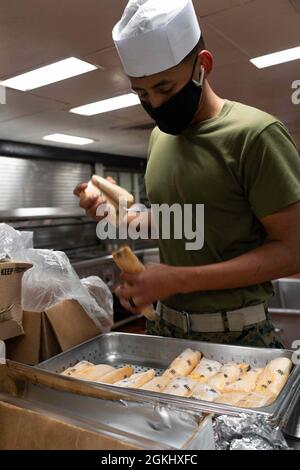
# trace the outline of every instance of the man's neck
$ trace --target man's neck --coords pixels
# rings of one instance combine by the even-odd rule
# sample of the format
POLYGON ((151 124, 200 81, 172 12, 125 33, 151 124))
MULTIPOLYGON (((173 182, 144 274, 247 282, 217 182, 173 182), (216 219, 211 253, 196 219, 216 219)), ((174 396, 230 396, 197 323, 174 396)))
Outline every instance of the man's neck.
POLYGON ((217 96, 212 89, 207 81, 206 81, 204 85, 203 91, 198 111, 193 121, 192 120, 192 125, 194 125, 213 118, 217 117, 221 112, 226 101, 217 96))

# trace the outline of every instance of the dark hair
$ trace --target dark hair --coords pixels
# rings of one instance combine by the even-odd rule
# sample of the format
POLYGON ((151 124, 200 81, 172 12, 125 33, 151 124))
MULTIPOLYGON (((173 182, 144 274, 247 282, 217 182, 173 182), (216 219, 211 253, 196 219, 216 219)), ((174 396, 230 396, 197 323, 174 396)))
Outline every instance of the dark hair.
POLYGON ((192 51, 184 58, 182 62, 184 62, 188 61, 193 58, 196 54, 196 53, 201 51, 202 50, 206 49, 205 41, 204 40, 202 36, 201 37, 199 41, 192 51))

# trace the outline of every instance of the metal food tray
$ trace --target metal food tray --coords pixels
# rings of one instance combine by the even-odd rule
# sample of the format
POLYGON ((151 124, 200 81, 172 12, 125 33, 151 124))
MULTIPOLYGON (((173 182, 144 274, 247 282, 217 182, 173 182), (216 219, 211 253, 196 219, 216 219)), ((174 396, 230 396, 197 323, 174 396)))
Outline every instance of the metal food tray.
MULTIPOLYGON (((168 367, 173 360, 187 348, 200 351, 206 358, 216 360, 222 363, 232 362, 243 363, 248 363, 253 367, 265 367, 270 360, 281 357, 292 358, 293 352, 288 350, 270 349, 243 347, 161 337, 121 333, 108 333, 91 340, 38 365, 38 369, 56 374, 60 374, 65 370, 81 361, 86 360, 96 364, 107 364, 120 367, 127 363, 135 366, 135 372, 141 372, 153 367, 159 375, 168 367)), ((219 414, 240 415, 241 413, 262 414, 269 418, 271 422, 279 424, 294 401, 300 386, 300 364, 294 367, 284 388, 274 403, 266 407, 254 409, 245 408, 203 401, 190 398, 183 398, 165 394, 132 389, 126 389, 110 385, 102 385, 98 383, 88 382, 91 387, 95 386, 107 392, 121 392, 126 390, 126 395, 136 399, 171 405, 186 410, 219 414)), ((66 380, 75 380, 67 377, 66 380)))

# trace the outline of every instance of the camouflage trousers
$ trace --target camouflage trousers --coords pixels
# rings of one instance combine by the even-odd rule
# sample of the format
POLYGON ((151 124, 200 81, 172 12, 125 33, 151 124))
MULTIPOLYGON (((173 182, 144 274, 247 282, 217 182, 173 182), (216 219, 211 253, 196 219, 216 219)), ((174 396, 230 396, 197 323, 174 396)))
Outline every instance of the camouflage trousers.
POLYGON ((275 330, 273 325, 268 318, 268 313, 267 316, 267 320, 245 328, 242 332, 225 332, 203 333, 191 333, 189 334, 165 321, 159 317, 154 321, 147 321, 146 331, 149 335, 170 337, 184 339, 223 344, 227 344, 241 346, 268 348, 275 348, 280 349, 284 348, 279 334, 275 330))

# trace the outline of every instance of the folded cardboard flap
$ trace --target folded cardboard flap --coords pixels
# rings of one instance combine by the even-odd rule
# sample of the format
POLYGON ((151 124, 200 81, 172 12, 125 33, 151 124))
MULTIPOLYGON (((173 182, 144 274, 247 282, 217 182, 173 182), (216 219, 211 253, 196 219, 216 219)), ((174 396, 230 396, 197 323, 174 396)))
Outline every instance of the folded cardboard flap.
POLYGON ((92 321, 78 302, 74 300, 65 300, 45 312, 23 312, 23 324, 26 335, 6 341, 7 349, 7 357, 12 360, 30 365, 35 365, 92 338, 102 333, 92 321))
POLYGON ((25 272, 33 266, 29 263, 10 261, 0 262, 0 339, 5 340, 19 336, 24 334, 24 330, 22 326, 22 320, 23 314, 21 305, 22 291, 22 277, 25 272))
POLYGON ((6 341, 7 351, 7 357, 12 360, 30 365, 35 365, 61 352, 61 349, 58 343, 51 326, 44 312, 23 312, 23 324, 25 332, 25 335, 6 341))
MULTIPOLYGON (((62 352, 62 348, 60 346, 56 336, 52 327, 48 319, 46 314, 41 314, 41 339, 39 345, 39 357, 38 362, 42 362, 62 352)), ((34 363, 37 364, 37 362, 34 363)))
POLYGON ((25 332, 23 327, 21 323, 22 319, 22 308, 18 309, 14 308, 12 312, 15 318, 19 318, 19 320, 9 320, 2 322, 0 320, 0 337, 2 340, 6 340, 10 338, 20 337, 18 336, 24 335, 25 332))
POLYGON ((81 305, 75 300, 65 300, 45 312, 48 320, 49 320, 62 351, 65 351, 85 341, 101 334, 101 330, 97 327, 87 314, 81 305))

